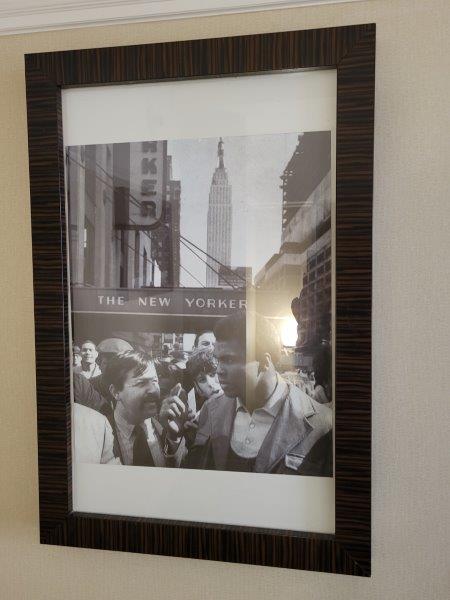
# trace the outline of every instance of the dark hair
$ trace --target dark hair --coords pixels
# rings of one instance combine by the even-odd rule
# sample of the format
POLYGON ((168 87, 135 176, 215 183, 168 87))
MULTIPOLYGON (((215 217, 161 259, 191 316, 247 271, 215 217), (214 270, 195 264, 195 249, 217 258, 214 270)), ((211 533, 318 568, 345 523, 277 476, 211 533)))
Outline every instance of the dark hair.
POLYGON ((194 343, 194 348, 197 348, 198 346, 199 338, 206 333, 214 333, 212 329, 206 329, 201 332, 196 334, 195 336, 194 343))
POLYGON ((157 359, 154 362, 159 381, 161 393, 161 397, 164 398, 174 386, 178 383, 184 384, 184 375, 185 369, 181 369, 173 363, 157 359))
POLYGON ((128 350, 113 356, 107 364, 102 376, 105 384, 108 388, 112 384, 117 391, 122 390, 127 374, 132 371, 134 377, 138 377, 144 373, 148 367, 153 361, 151 357, 145 353, 132 350, 128 350))
POLYGON ((330 383, 331 379, 331 349, 330 344, 326 342, 322 342, 315 354, 313 360, 313 367, 315 382, 315 386, 320 385, 324 387, 330 383))
POLYGON ((209 374, 216 374, 218 362, 213 353, 213 348, 206 348, 204 349, 199 349, 193 352, 186 363, 186 369, 189 376, 194 380, 200 373, 209 374))
POLYGON ((233 314, 222 318, 218 320, 214 329, 214 333, 218 342, 230 341, 234 341, 238 342, 242 349, 243 354, 247 356, 247 361, 254 360, 262 362, 265 353, 269 353, 274 364, 279 361, 281 354, 281 341, 278 332, 271 322, 265 317, 255 312, 241 310, 233 314), (255 329, 254 352, 251 347, 247 343, 247 321, 254 322, 255 329))

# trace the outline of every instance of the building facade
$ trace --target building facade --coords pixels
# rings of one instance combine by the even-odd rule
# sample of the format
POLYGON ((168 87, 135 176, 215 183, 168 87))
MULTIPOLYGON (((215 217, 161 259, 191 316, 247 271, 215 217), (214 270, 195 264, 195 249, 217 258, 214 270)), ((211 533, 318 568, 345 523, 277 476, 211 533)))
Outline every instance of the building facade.
POLYGON ((178 286, 180 265, 180 182, 172 179, 171 158, 167 153, 167 141, 150 141, 152 142, 110 144, 72 147, 67 150, 68 199, 69 203, 71 279, 72 285, 105 288, 129 288, 178 286))
POLYGON ((236 267, 230 268, 221 266, 219 267, 218 282, 218 287, 229 289, 247 288, 252 286, 252 267, 236 267))
POLYGON ((221 137, 218 144, 218 165, 214 172, 210 190, 207 223, 207 247, 206 282, 207 287, 219 287, 219 268, 221 265, 230 266, 231 258, 232 224, 232 188, 228 179, 228 174, 224 164, 224 145, 221 137))
POLYGON ((331 227, 332 188, 331 181, 331 132, 312 132, 299 135, 297 146, 282 175, 282 221, 280 251, 272 256, 255 277, 255 288, 262 290, 278 291, 277 316, 286 317, 292 311, 298 323, 298 335, 296 351, 299 366, 310 367, 315 350, 322 341, 331 339, 331 305, 332 295, 331 272, 331 254, 332 250, 331 227))

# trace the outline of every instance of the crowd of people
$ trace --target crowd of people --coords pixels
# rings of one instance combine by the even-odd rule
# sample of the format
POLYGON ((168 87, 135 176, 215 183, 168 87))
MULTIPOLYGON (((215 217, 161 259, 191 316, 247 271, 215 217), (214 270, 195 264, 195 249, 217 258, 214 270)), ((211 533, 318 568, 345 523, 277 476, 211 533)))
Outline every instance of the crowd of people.
POLYGON ((75 461, 81 462, 143 466, 331 476, 333 471, 332 442, 332 417, 330 383, 331 356, 329 347, 323 345, 315 360, 316 388, 310 393, 284 379, 277 370, 281 354, 281 344, 277 331, 269 321, 260 315, 240 311, 218 321, 213 331, 205 331, 196 337, 192 351, 187 357, 183 351, 167 352, 158 359, 134 349, 127 341, 116 338, 105 339, 97 345, 89 339, 73 349, 73 393, 74 403, 73 424, 75 461), (252 324, 250 337, 247 318, 252 324))

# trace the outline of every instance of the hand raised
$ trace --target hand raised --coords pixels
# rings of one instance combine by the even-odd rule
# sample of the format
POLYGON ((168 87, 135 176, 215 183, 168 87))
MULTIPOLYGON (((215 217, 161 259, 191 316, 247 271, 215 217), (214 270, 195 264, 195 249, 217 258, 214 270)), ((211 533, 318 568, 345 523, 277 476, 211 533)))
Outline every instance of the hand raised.
POLYGON ((174 440, 178 438, 182 435, 183 428, 187 415, 187 408, 185 402, 186 394, 179 382, 178 384, 171 389, 168 396, 162 401, 159 416, 159 420, 167 435, 170 439, 174 440))

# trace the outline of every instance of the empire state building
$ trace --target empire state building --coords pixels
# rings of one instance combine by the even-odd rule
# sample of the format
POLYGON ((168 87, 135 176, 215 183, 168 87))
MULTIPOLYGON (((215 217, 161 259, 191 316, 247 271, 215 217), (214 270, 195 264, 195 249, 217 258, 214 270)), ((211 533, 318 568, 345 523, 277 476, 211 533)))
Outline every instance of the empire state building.
POLYGON ((228 175, 224 165, 224 145, 221 137, 218 144, 218 165, 213 174, 209 197, 208 219, 207 226, 207 252, 206 283, 207 287, 218 287, 219 281, 219 268, 223 265, 230 267, 231 257, 232 219, 232 206, 231 202, 232 190, 231 186, 228 181, 228 175), (212 257, 217 260, 212 260, 212 257))

